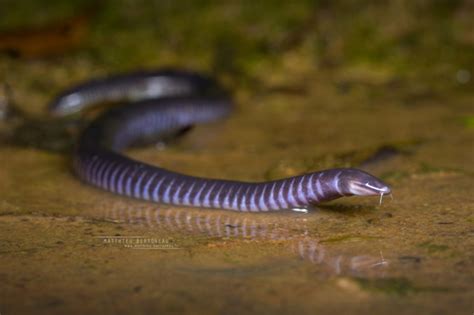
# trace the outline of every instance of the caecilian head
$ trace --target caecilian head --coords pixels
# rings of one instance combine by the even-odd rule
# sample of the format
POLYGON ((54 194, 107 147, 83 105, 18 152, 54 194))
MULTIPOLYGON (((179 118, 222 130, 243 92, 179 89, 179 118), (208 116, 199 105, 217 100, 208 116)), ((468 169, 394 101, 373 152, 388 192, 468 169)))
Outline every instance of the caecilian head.
POLYGON ((343 169, 339 177, 339 184, 343 193, 346 195, 371 196, 376 195, 380 196, 387 195, 391 194, 391 188, 385 183, 381 180, 363 171, 356 169, 350 169, 343 169))

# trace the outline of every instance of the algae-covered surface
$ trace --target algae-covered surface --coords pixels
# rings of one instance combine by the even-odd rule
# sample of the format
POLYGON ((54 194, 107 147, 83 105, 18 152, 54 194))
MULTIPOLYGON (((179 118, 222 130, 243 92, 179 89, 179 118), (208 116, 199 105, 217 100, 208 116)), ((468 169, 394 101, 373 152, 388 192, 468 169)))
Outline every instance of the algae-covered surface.
POLYGON ((6 86, 0 98, 0 314, 151 314, 155 313, 220 314, 367 314, 471 314, 474 310, 474 153, 473 94, 474 44, 474 7, 471 1, 391 1, 383 4, 371 1, 245 1, 241 2, 183 1, 120 1, 105 2, 63 1, 40 2, 36 1, 0 1, 0 81, 6 86), (173 207, 123 198, 80 183, 70 169, 70 150, 78 131, 78 122, 47 118, 46 105, 56 93, 82 80, 110 73, 161 67, 188 68, 213 74, 233 93, 237 109, 227 120, 199 127, 171 142, 127 152, 135 158, 192 175, 241 180, 268 180, 332 167, 349 166, 363 168, 391 184, 394 198, 385 197, 381 206, 377 198, 344 198, 313 208, 309 213, 283 212, 255 214, 173 207))

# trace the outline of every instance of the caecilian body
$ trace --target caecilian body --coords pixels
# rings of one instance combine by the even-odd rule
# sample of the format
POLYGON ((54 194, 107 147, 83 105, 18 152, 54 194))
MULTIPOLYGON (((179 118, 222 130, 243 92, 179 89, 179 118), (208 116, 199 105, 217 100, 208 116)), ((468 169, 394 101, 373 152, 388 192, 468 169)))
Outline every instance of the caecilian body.
POLYGON ((129 158, 120 152, 136 142, 150 142, 166 135, 176 133, 193 125, 212 121, 225 117, 231 112, 232 104, 229 98, 224 93, 196 96, 201 91, 213 91, 218 90, 214 81, 204 76, 189 72, 169 71, 142 72, 99 79, 84 83, 59 95, 49 108, 57 114, 67 114, 101 101, 136 100, 132 103, 125 103, 107 111, 91 122, 89 126, 82 132, 74 153, 74 170, 79 177, 87 183, 117 194, 167 204, 207 208, 217 208, 253 212, 305 207, 345 196, 357 195, 362 196, 377 195, 381 197, 391 193, 389 186, 379 179, 361 170, 350 168, 330 169, 273 181, 259 182, 248 182, 194 177, 151 165, 129 158))

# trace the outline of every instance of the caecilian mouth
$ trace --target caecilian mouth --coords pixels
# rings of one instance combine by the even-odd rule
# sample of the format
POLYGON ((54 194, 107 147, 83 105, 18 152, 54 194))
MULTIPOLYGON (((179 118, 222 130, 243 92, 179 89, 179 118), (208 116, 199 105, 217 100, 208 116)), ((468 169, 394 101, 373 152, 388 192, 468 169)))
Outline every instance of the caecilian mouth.
POLYGON ((391 189, 387 186, 378 187, 370 184, 371 183, 351 182, 349 185, 350 192, 355 195, 386 195, 391 193, 391 189))
POLYGON ((382 194, 389 194, 391 193, 391 189, 387 186, 379 187, 374 186, 368 183, 367 182, 364 186, 368 187, 369 188, 377 191, 382 194))

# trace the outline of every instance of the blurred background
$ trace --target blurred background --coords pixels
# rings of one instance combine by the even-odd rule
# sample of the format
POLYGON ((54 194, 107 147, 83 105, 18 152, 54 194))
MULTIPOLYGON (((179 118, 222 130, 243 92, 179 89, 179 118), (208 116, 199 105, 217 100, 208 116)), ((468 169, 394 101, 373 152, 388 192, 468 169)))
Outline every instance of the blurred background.
MULTIPOLYGON (((277 86, 291 90, 304 88, 305 76, 328 76, 326 80, 336 80, 344 88, 360 85, 388 86, 395 88, 410 86, 410 96, 418 96, 470 91, 474 56, 474 3, 468 0, 394 1, 247 1, 226 2, 206 1, 63 1, 17 1, 1 0, 0 5, 0 43, 2 80, 14 83, 19 91, 28 89, 28 104, 43 103, 56 92, 75 81, 106 73, 127 71, 131 69, 167 66, 185 67, 212 73, 230 82, 235 87, 251 87, 254 91, 277 86), (40 75, 48 67, 48 76, 40 75)), ((26 99, 19 95, 22 104, 26 99)))

